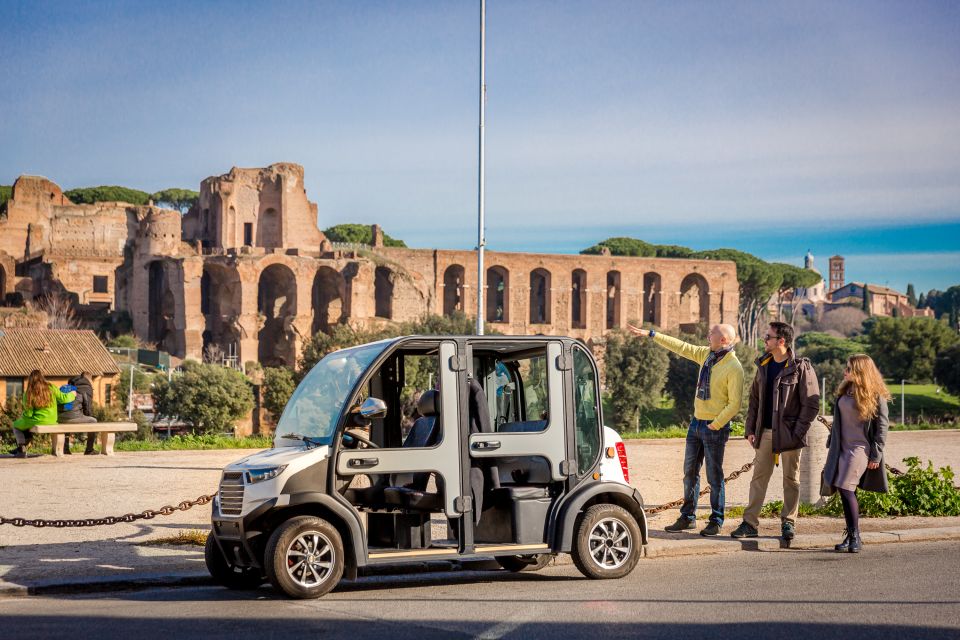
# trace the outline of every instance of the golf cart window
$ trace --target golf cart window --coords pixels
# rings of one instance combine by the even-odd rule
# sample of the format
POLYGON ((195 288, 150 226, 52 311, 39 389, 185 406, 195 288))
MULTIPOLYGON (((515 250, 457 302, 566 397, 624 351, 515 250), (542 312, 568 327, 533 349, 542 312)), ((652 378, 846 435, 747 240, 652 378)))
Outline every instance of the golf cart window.
POLYGON ((487 375, 487 388, 494 389, 487 401, 491 403, 490 411, 495 431, 539 432, 547 428, 548 420, 547 361, 545 349, 539 349, 532 352, 516 353, 498 353, 485 360, 488 367, 493 368, 487 375))
POLYGON ((276 428, 277 442, 284 441, 287 445, 296 441, 282 437, 289 433, 309 438, 317 444, 329 445, 335 433, 339 417, 356 382, 373 361, 388 347, 389 341, 381 341, 328 354, 312 369, 298 386, 284 409, 276 428))
POLYGON ((575 346, 573 350, 575 423, 578 469, 581 474, 589 470, 593 465, 600 453, 601 439, 600 417, 596 393, 596 373, 590 358, 582 348, 575 346))

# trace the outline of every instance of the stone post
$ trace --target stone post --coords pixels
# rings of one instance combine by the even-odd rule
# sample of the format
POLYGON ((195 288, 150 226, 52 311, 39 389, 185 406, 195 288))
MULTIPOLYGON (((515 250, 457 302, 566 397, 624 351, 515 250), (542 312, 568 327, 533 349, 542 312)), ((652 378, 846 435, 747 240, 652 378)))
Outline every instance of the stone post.
MULTIPOLYGON (((826 443, 829 432, 828 428, 818 419, 814 420, 807 434, 807 446, 803 451, 800 464, 800 499, 801 503, 815 504, 820 503, 822 499, 820 493, 821 473, 827 458, 827 452, 826 443)), ((828 422, 832 423, 832 416, 824 417, 828 422)))

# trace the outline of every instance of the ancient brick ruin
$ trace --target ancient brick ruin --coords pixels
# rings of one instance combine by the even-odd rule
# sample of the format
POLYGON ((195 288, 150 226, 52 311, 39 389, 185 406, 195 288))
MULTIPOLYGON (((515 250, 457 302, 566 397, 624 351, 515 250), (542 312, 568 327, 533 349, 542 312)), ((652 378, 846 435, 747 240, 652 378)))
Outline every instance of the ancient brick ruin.
MULTIPOLYGON (((301 166, 284 162, 261 169, 237 169, 202 181, 198 204, 185 215, 173 210, 122 203, 72 204, 53 181, 22 175, 15 183, 5 218, 0 218, 0 299, 14 305, 49 293, 66 295, 88 315, 128 312, 137 335, 178 357, 200 358, 211 353, 234 362, 258 361, 265 365, 294 364, 306 339, 338 322, 360 327, 417 319, 427 314, 473 313, 476 298, 477 258, 474 251, 386 248, 375 226, 372 246, 343 246, 329 242, 317 226, 317 206, 307 199, 301 166)), ((486 320, 506 334, 570 335, 591 343, 628 321, 644 322, 674 331, 700 323, 735 322, 739 297, 734 263, 725 261, 491 252, 486 252, 486 320)))

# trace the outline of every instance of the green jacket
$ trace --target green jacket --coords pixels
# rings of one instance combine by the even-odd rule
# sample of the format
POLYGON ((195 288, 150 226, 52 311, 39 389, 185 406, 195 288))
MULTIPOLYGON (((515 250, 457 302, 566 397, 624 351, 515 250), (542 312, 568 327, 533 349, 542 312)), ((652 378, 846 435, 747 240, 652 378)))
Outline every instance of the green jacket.
POLYGON ((75 392, 61 392, 57 386, 50 384, 51 403, 45 407, 37 408, 27 408, 27 392, 22 397, 24 409, 22 416, 13 423, 13 427, 22 431, 26 431, 37 425, 54 425, 58 423, 58 414, 57 410, 58 404, 64 404, 72 402, 76 396, 75 392))

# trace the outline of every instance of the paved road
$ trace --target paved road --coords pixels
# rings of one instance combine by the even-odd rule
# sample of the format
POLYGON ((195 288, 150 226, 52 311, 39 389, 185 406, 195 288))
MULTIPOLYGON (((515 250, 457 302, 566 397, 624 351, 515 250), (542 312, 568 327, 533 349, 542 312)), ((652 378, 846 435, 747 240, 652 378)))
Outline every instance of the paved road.
POLYGON ((328 637, 411 639, 475 637, 480 638, 728 638, 773 639, 812 637, 822 640, 867 636, 870 640, 960 638, 960 560, 955 543, 871 546, 858 556, 817 551, 690 557, 643 561, 631 577, 617 581, 590 581, 580 578, 572 567, 552 567, 538 574, 481 573, 412 575, 362 580, 346 585, 319 601, 284 601, 267 588, 246 594, 215 588, 161 589, 93 596, 34 597, 0 599, 3 638, 124 637, 134 633, 139 640, 178 637, 230 638, 241 637, 296 637, 297 632, 328 637))

